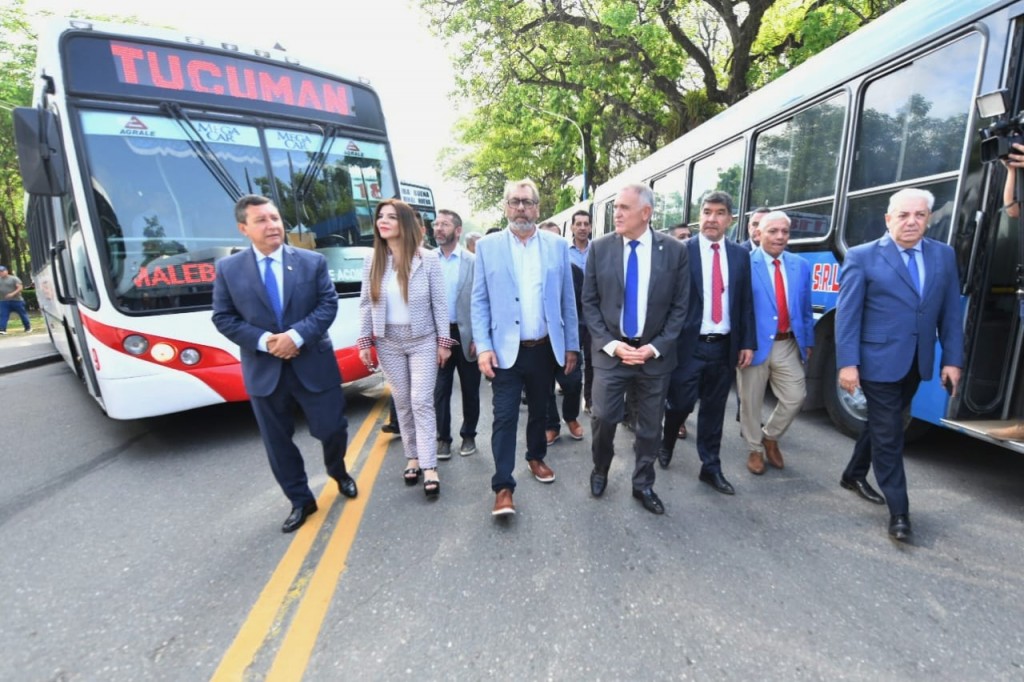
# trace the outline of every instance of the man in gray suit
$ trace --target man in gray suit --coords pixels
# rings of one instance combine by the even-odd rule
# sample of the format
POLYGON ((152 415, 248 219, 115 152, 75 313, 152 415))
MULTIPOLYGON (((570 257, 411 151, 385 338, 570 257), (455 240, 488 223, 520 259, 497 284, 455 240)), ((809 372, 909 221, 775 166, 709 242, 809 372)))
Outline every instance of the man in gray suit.
POLYGON ((686 318, 690 281, 687 251, 679 240, 651 230, 649 224, 653 211, 653 193, 647 185, 633 184, 621 189, 614 203, 615 232, 593 241, 587 261, 583 292, 583 314, 592 338, 591 354, 595 372, 592 449, 594 466, 590 479, 592 495, 599 498, 604 492, 614 451, 613 441, 617 424, 624 418, 624 397, 628 391, 637 419, 634 449, 636 461, 632 479, 633 496, 651 513, 664 514, 663 504, 653 490, 655 475, 653 464, 657 455, 668 379, 677 362, 676 342, 686 318))
POLYGON ((491 443, 496 470, 491 485, 496 495, 493 516, 515 514, 513 501, 516 437, 522 393, 525 386, 528 409, 526 436, 526 460, 532 474, 541 483, 552 483, 556 475, 545 462, 547 401, 557 365, 570 375, 576 365, 579 346, 578 322, 567 241, 536 227, 540 202, 537 187, 530 179, 507 183, 504 204, 509 229, 486 235, 477 243, 472 300, 472 324, 480 371, 492 381, 494 421, 491 443))
POLYGON ((475 436, 480 413, 479 398, 481 375, 477 364, 475 345, 472 341, 471 304, 475 255, 458 246, 462 231, 462 219, 455 211, 440 209, 433 225, 435 240, 439 248, 438 254, 445 280, 450 324, 450 335, 459 345, 447 363, 439 367, 434 393, 434 402, 437 421, 437 457, 441 460, 451 459, 451 398, 455 372, 458 371, 461 390, 463 419, 460 435, 462 439, 459 454, 466 457, 476 451, 475 436))

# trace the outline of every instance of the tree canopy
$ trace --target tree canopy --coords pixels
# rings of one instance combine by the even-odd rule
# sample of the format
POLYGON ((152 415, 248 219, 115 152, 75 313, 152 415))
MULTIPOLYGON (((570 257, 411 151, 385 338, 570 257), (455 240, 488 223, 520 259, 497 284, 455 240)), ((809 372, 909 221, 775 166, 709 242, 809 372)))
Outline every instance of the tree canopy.
POLYGON ((493 206, 506 178, 532 176, 540 185, 547 213, 575 202, 574 192, 562 188, 586 166, 588 186, 594 187, 632 163, 692 129, 762 85, 892 8, 903 0, 511 0, 419 0, 437 34, 453 49, 457 95, 475 108, 458 126, 455 145, 447 150, 449 174, 465 183, 477 208, 493 206))

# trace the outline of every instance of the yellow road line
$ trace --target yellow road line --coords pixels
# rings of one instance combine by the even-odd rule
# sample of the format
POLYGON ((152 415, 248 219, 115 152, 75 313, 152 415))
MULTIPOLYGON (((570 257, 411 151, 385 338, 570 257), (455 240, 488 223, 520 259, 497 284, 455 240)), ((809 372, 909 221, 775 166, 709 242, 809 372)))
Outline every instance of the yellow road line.
MULTIPOLYGON (((242 680, 246 670, 269 635, 282 606, 290 601, 291 588, 335 500, 339 494, 335 485, 328 484, 324 486, 318 501, 320 513, 315 515, 296 532, 294 538, 241 627, 235 639, 223 657, 211 680, 215 682, 242 680)), ((389 398, 386 393, 373 407, 350 442, 346 454, 346 466, 351 467, 361 452, 389 398)), ((358 485, 362 486, 364 476, 360 475, 358 485)), ((362 493, 356 500, 364 499, 362 493)))
POLYGON ((300 680, 304 673, 341 575, 345 571, 347 556, 353 543, 375 482, 391 439, 387 434, 380 434, 371 449, 358 480, 360 495, 354 500, 349 500, 327 545, 269 672, 265 679, 269 682, 279 680, 300 680))

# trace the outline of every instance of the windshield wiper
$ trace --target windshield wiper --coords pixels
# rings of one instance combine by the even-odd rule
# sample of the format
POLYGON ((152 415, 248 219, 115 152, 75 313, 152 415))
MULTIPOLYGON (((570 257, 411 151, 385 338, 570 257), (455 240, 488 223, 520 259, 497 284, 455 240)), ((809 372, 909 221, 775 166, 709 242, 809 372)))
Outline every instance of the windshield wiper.
POLYGON ((186 135, 189 146, 214 178, 230 197, 234 203, 244 194, 228 171, 187 115, 177 103, 169 102, 162 102, 160 106, 179 126, 186 135))
POLYGON ((329 126, 324 129, 320 146, 310 159, 293 191, 295 198, 299 205, 304 205, 307 194, 311 189, 313 184, 323 168, 339 132, 337 126, 329 126))

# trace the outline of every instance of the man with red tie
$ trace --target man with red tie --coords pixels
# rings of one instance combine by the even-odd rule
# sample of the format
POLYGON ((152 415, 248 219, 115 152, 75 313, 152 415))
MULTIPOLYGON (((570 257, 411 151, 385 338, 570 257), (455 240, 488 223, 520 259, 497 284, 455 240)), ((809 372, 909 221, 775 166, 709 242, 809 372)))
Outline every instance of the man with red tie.
POLYGON ((663 468, 669 466, 680 426, 700 400, 697 424, 697 449, 702 464, 699 479, 721 493, 732 495, 736 491, 723 474, 719 456, 726 403, 735 369, 744 369, 750 364, 756 344, 749 252, 734 241, 724 238, 733 220, 731 195, 715 190, 702 200, 699 235, 684 242, 690 265, 691 281, 687 316, 677 344, 679 363, 671 376, 663 430, 662 446, 657 456, 663 468))
POLYGON ((775 468, 783 469, 784 461, 778 442, 800 410, 806 396, 805 364, 809 359, 814 341, 810 266, 805 259, 785 251, 790 235, 790 219, 783 211, 772 211, 760 218, 760 245, 751 253, 751 275, 757 346, 750 366, 737 370, 737 384, 741 407, 740 411, 741 433, 749 448, 747 467, 752 474, 761 475, 766 471, 765 458, 775 468), (766 385, 770 383, 777 400, 776 406, 765 422, 761 419, 766 385))

